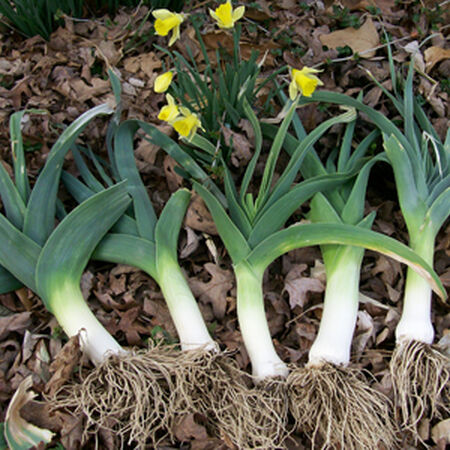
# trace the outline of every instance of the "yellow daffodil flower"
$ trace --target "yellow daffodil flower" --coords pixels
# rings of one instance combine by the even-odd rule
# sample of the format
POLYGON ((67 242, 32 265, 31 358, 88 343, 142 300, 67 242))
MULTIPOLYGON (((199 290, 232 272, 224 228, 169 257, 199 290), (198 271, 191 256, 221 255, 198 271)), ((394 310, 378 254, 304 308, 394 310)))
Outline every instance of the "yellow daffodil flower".
POLYGON ((158 117, 159 120, 165 121, 170 123, 178 117, 180 113, 178 107, 175 103, 174 99, 170 94, 166 94, 167 105, 163 106, 160 111, 158 117))
POLYGON ((184 21, 185 15, 183 14, 174 13, 166 9, 158 9, 152 12, 152 14, 156 20, 154 25, 156 33, 161 36, 167 36, 172 29, 172 35, 169 41, 168 45, 171 46, 180 36, 180 24, 184 21))
POLYGON ((171 83, 173 78, 173 72, 169 71, 168 71, 156 77, 154 84, 154 91, 157 93, 163 93, 167 90, 171 83))
POLYGON ((235 22, 242 18, 245 11, 245 7, 241 6, 237 8, 233 11, 231 3, 231 0, 227 0, 227 2, 221 5, 214 11, 210 9, 210 14, 217 23, 220 28, 229 29, 234 27, 235 22))
POLYGON ((188 108, 180 107, 183 118, 178 118, 171 122, 171 124, 181 137, 183 137, 190 141, 196 133, 198 128, 205 130, 201 125, 201 121, 196 114, 191 112, 188 108))
POLYGON ((289 86, 289 93, 291 100, 295 100, 299 92, 303 96, 309 97, 312 95, 318 85, 324 85, 317 76, 313 75, 322 71, 304 66, 301 70, 291 69, 291 74, 292 80, 289 86))

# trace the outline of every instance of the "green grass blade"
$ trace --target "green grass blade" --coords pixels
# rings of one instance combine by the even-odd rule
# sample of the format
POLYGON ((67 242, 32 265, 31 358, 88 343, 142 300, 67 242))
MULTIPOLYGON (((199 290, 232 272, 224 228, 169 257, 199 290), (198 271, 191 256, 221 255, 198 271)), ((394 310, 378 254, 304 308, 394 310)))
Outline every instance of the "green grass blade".
POLYGON ((92 259, 96 260, 128 265, 139 268, 150 275, 151 277, 156 279, 156 268, 155 264, 156 252, 156 248, 154 242, 135 236, 127 234, 113 233, 108 233, 101 241, 92 255, 92 259))
POLYGON ((345 207, 342 211, 341 216, 344 223, 355 225, 363 219, 367 187, 367 186, 371 169, 378 161, 387 161, 385 154, 379 154, 364 165, 359 172, 353 185, 350 194, 346 199, 345 207))
POLYGON ((263 206, 269 194, 269 190, 271 186, 273 176, 276 164, 285 136, 290 125, 298 103, 298 99, 292 103, 275 136, 267 159, 258 195, 255 204, 257 209, 262 206, 263 206))
POLYGON ((249 218, 251 218, 251 209, 249 212, 249 208, 242 207, 239 202, 235 185, 234 184, 232 176, 227 166, 222 161, 222 166, 224 169, 224 183, 225 191, 227 199, 230 216, 233 221, 238 227, 243 234, 246 239, 252 230, 252 226, 250 222, 249 218))
POLYGON ((250 248, 245 238, 234 223, 230 218, 217 198, 204 187, 200 184, 194 181, 193 184, 195 189, 204 200, 213 218, 215 224, 223 242, 234 264, 236 264, 247 256, 250 252, 250 248))
POLYGON ((446 299, 446 292, 438 276, 427 263, 407 246, 391 238, 376 232, 347 224, 306 224, 294 225, 278 232, 266 239, 254 249, 246 260, 258 270, 264 270, 270 263, 283 254, 294 249, 315 245, 335 244, 359 247, 379 252, 396 260, 406 264, 421 275, 429 282, 433 289, 442 299, 446 299))
POLYGON ((36 282, 37 292, 41 297, 49 311, 52 312, 52 305, 47 303, 52 297, 52 293, 66 283, 78 284, 81 278, 82 273, 89 259, 95 248, 106 233, 125 211, 131 201, 127 192, 126 183, 122 182, 91 197, 76 208, 61 222, 48 239, 41 251, 36 268, 36 282))
POLYGON ((272 190, 270 196, 266 202, 265 207, 271 206, 276 201, 287 192, 294 181, 302 164, 308 153, 314 145, 330 127, 338 123, 353 121, 357 115, 354 108, 341 115, 327 120, 318 126, 302 140, 292 154, 290 161, 272 190))
POLYGON ((106 104, 102 104, 90 110, 83 114, 70 125, 66 129, 61 135, 53 146, 49 154, 45 165, 36 182, 29 199, 25 215, 24 226, 24 232, 40 245, 43 245, 53 228, 55 215, 55 205, 58 188, 64 157, 78 136, 93 118, 99 115, 110 114, 114 111, 106 104))
MULTIPOLYGON (((66 188, 69 192, 79 204, 96 194, 96 193, 70 174, 64 171, 62 174, 62 180, 66 188)), ((113 232, 127 234, 135 236, 139 236, 139 233, 136 222, 133 218, 125 214, 111 227, 113 232)))
POLYGON ((348 164, 351 152, 351 149, 356 121, 356 120, 348 123, 347 124, 342 141, 339 153, 337 167, 337 171, 341 172, 345 172, 348 168, 348 164))
POLYGON ((388 137, 383 135, 384 147, 394 171, 394 175, 396 183, 397 191, 401 209, 406 221, 408 229, 416 229, 422 224, 424 216, 426 212, 426 206, 423 199, 420 197, 410 160, 404 148, 394 135, 388 137))
POLYGON ((254 131, 255 137, 255 148, 254 153, 245 171, 244 177, 243 177, 240 189, 240 200, 242 204, 246 195, 258 158, 259 158, 262 146, 262 133, 260 124, 257 118, 246 97, 244 97, 242 102, 243 108, 247 118, 250 122, 254 131))

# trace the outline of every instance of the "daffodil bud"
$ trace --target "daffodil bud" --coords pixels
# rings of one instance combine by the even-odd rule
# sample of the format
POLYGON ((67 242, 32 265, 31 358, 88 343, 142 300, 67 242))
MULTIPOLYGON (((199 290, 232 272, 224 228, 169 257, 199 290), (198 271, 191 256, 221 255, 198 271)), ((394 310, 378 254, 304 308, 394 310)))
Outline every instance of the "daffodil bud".
POLYGON ((168 71, 156 77, 154 84, 154 91, 157 93, 164 93, 169 87, 172 81, 173 77, 173 72, 169 71, 168 71))

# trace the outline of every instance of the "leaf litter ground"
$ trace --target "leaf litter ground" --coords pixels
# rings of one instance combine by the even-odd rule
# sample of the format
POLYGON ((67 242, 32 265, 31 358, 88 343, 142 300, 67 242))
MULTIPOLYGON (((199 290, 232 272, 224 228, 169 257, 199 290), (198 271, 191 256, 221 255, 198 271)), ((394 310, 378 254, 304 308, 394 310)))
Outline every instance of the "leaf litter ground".
MULTIPOLYGON (((399 65, 409 61, 408 45, 432 36, 419 54, 417 65, 427 76, 419 76, 416 88, 437 131, 443 138, 448 126, 448 80, 450 73, 449 51, 446 47, 448 12, 439 18, 434 11, 435 2, 397 2, 393 0, 343 1, 338 4, 281 0, 270 2, 259 0, 248 7, 241 51, 244 55, 254 48, 269 52, 262 69, 263 76, 286 62, 295 67, 320 65, 326 89, 355 95, 364 87, 366 102, 392 117, 392 111, 381 101, 381 90, 372 83, 365 70, 370 70, 381 83, 390 87, 388 64, 383 42, 381 23, 394 41, 394 58, 399 65), (357 61, 347 54, 358 50, 357 61), (364 30, 364 40, 359 39, 358 30, 364 30), (362 25, 356 31, 351 25, 362 25)), ((153 43, 165 44, 151 36, 133 47, 133 30, 143 21, 147 11, 142 8, 120 12, 113 22, 104 18, 81 22, 66 21, 66 26, 57 30, 48 43, 37 37, 25 40, 5 28, 0 29, 0 155, 7 170, 11 170, 8 125, 10 113, 25 108, 47 109, 49 115, 41 117, 25 116, 23 127, 31 176, 37 174, 63 123, 67 124, 90 107, 114 97, 105 75, 107 67, 114 66, 120 71, 124 93, 124 118, 137 118, 153 122, 166 133, 172 132, 155 118, 165 98, 152 92, 153 81, 162 69, 161 56, 153 47, 153 43)), ((25 288, 0 297, 0 421, 4 420, 7 405, 21 381, 31 374, 35 391, 44 394, 57 390, 79 370, 88 371, 73 341, 68 342, 55 321, 45 310, 37 297, 25 288)), ((229 260, 217 236, 214 225, 202 202, 197 198, 192 202, 185 220, 185 231, 180 241, 183 268, 211 331, 225 350, 231 352, 239 369, 249 370, 249 360, 237 328, 234 278, 229 260)), ((155 282, 134 268, 97 263, 90 265, 83 276, 82 289, 97 317, 122 344, 144 348, 147 342, 174 342, 176 334, 163 298, 155 282)), ((324 277, 318 248, 308 248, 291 252, 274 263, 263 280, 268 320, 277 351, 285 361, 300 366, 305 363, 320 322, 324 277)), ((394 346, 394 330, 401 311, 400 299, 404 284, 404 268, 381 256, 367 251, 361 275, 361 304, 353 346, 353 367, 370 371, 376 381, 373 387, 392 399, 393 390, 388 363, 394 346)), ((367 211, 376 210, 375 229, 405 242, 406 231, 396 199, 392 174, 386 166, 375 167, 368 192, 367 211)), ((184 183, 173 170, 174 162, 146 140, 137 141, 137 163, 157 210, 162 209, 170 194, 184 183)), ((59 441, 68 449, 80 448, 85 423, 79 418, 60 411, 55 416, 43 402, 33 401, 21 410, 24 418, 37 425, 57 432, 59 441)), ((176 442, 195 449, 223 449, 232 447, 231 441, 210 427, 205 416, 187 412, 176 420, 173 430, 176 442)), ((252 150, 252 137, 243 121, 242 132, 223 130, 224 138, 237 143, 231 162, 237 170, 245 165, 252 150)), ((435 267, 445 286, 450 287, 450 227, 447 223, 438 237, 435 267)), ((444 448, 449 435, 448 420, 431 422, 426 419, 417 425, 423 440, 436 448, 444 448)), ((432 310, 437 339, 449 345, 450 316, 448 308, 436 301, 432 310)), ((91 123, 83 135, 84 142, 104 154, 105 119, 91 123)), ((118 449, 118 437, 106 425, 82 447, 90 449, 97 441, 101 448, 118 449)), ((306 129, 310 130, 327 117, 327 109, 310 105, 298 111, 306 129)), ((230 48, 232 44, 227 33, 205 27, 205 43, 212 56, 217 47, 230 48)), ((324 154, 330 151, 343 129, 336 127, 319 142, 318 150, 324 154)), ((306 435, 294 433, 287 443, 288 448, 307 449, 312 447, 306 435)), ((186 40, 195 48, 195 32, 188 27, 185 31, 186 40)), ((66 161, 67 169, 77 174, 70 155, 66 161)), ((401 437, 400 448, 409 448, 406 435, 401 437)), ((160 448, 171 448, 169 442, 161 441, 160 448)), ((140 29, 147 34, 151 25, 147 23, 140 29)), ((177 50, 185 53, 184 45, 177 43, 177 50)), ((200 11, 195 3, 190 6, 192 12, 200 11)), ((366 130, 362 127, 358 132, 362 137, 366 130)), ((280 110, 274 105, 273 116, 280 110)))

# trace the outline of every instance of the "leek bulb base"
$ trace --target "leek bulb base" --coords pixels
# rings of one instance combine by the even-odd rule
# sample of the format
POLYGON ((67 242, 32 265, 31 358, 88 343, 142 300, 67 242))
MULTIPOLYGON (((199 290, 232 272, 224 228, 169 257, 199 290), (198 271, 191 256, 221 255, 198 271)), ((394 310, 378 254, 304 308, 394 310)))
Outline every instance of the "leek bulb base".
POLYGON ((182 350, 195 350, 202 349, 205 351, 218 351, 218 346, 211 337, 209 333, 197 303, 193 296, 186 279, 177 261, 167 255, 159 257, 157 262, 158 274, 158 282, 167 304, 179 336, 182 350))
POLYGON ((279 377, 284 378, 288 375, 289 370, 287 366, 276 353, 272 340, 266 317, 264 306, 264 300, 262 288, 263 274, 255 272, 253 267, 244 261, 234 266, 234 272, 236 277, 237 287, 237 312, 240 329, 244 342, 247 351, 252 364, 252 372, 253 378, 256 383, 273 378, 279 377))
MULTIPOLYGON (((408 267, 407 271, 402 313, 401 318, 396 328, 395 333, 397 342, 413 341, 431 344, 434 338, 434 331, 431 319, 431 311, 432 289, 430 284, 422 277, 413 270, 408 267)), ((433 263, 435 232, 430 228, 423 227, 420 231, 411 235, 410 247, 416 252, 432 267, 433 263)))
POLYGON ((95 316, 89 308, 85 301, 79 288, 70 286, 55 290, 55 298, 50 299, 51 311, 66 334, 70 337, 75 336, 79 334, 81 349, 95 366, 104 362, 109 356, 125 354, 126 352, 104 327, 95 316))
POLYGON ((360 270, 363 250, 352 247, 343 247, 338 250, 341 257, 336 259, 338 263, 332 267, 326 265, 327 273, 326 288, 322 315, 318 334, 309 352, 308 367, 320 367, 327 363, 331 363, 337 366, 346 366, 350 361, 351 344, 357 320, 359 291, 360 270))

